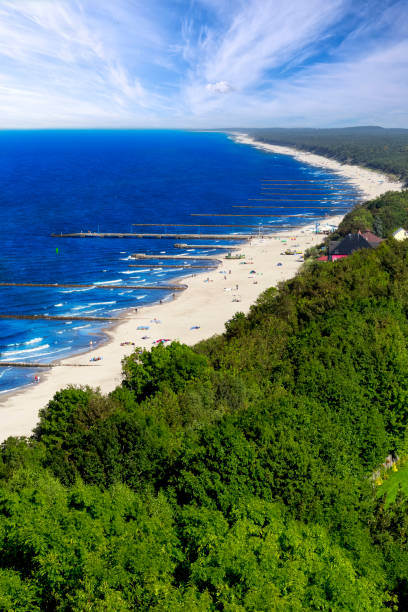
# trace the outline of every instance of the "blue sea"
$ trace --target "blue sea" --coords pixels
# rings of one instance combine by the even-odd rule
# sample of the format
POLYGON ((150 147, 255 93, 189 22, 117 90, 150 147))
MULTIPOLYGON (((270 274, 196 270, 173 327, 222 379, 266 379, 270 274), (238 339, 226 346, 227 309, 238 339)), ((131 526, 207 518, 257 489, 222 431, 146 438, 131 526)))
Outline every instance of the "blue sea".
MULTIPOLYGON (((273 225, 303 224, 316 213, 310 206, 323 206, 321 213, 332 213, 345 199, 350 207, 360 198, 358 192, 338 175, 299 162, 288 156, 270 154, 236 142, 228 134, 205 132, 133 130, 52 130, 48 131, 4 131, 0 133, 0 282, 103 284, 113 285, 111 290, 94 288, 76 289, 20 287, 0 287, 0 314, 118 316, 126 309, 170 298, 169 290, 143 290, 144 285, 167 284, 184 273, 176 268, 149 269, 149 263, 173 263, 159 259, 162 254, 208 254, 207 250, 174 249, 175 239, 99 239, 53 238, 50 234, 86 231, 115 232, 197 232, 197 238, 189 242, 197 243, 200 233, 231 234, 236 241, 238 233, 273 231, 273 225), (131 254, 136 252, 153 254, 154 258, 140 268, 132 268, 131 254), (247 224, 256 228, 228 228, 182 227, 186 224, 247 224), (291 196, 283 183, 264 183, 280 179, 300 181, 291 196), (135 223, 179 223, 180 227, 136 227, 135 223), (273 205, 286 207, 297 205, 296 209, 262 208, 273 205), (126 284, 143 286, 134 290, 119 288, 126 284), (255 205, 259 208, 233 208, 240 205, 255 205), (306 179, 316 183, 300 183, 306 179), (212 214, 220 216, 191 216, 212 214)), ((105 341, 101 329, 107 326, 98 322, 0 319, 0 361, 48 363, 88 349, 90 344, 105 341)), ((0 393, 32 383, 35 369, 0 366, 0 393)))

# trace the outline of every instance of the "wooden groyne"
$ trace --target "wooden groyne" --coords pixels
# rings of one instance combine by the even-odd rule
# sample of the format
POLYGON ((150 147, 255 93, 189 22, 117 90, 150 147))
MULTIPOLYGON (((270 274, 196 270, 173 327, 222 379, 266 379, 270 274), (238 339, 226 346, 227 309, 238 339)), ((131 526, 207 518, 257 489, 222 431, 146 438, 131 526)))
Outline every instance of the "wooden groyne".
MULTIPOLYGON (((287 215, 283 213, 279 214, 261 214, 257 213, 251 214, 241 214, 219 213, 190 213, 191 216, 201 216, 224 217, 284 217, 295 217, 300 219, 305 218, 315 220, 324 218, 324 216, 322 215, 308 216, 310 215, 287 215)), ((274 227, 288 227, 286 226, 276 226, 274 227)), ((274 226, 267 226, 272 229, 274 226)), ((253 235, 251 235, 249 239, 253 237, 253 235)), ((231 238, 232 240, 234 236, 231 238)))
POLYGON ((199 228, 203 227, 220 228, 237 228, 241 227, 248 228, 256 228, 259 226, 252 224, 200 224, 178 223, 180 224, 172 223, 133 223, 132 226, 145 227, 195 227, 199 228))
MULTIPOLYGON (((265 208, 275 210, 286 210, 294 208, 301 208, 310 210, 309 206, 271 206, 264 204, 233 204, 232 208, 265 208)), ((333 205, 335 206, 314 206, 313 210, 319 209, 324 210, 328 212, 332 212, 334 210, 338 210, 341 212, 344 210, 348 210, 351 206, 339 206, 333 205)), ((278 216, 287 216, 283 212, 278 216)))
POLYGON ((290 179, 261 179, 261 182, 278 182, 293 183, 291 182, 300 183, 298 182, 307 183, 330 183, 334 182, 339 181, 339 178, 314 179, 294 179, 288 178, 290 179))
POLYGON ((184 270, 193 269, 216 269, 217 266, 199 265, 194 265, 188 264, 184 265, 180 264, 128 264, 129 267, 134 267, 145 268, 147 267, 152 269, 155 268, 169 268, 186 269, 184 270))
POLYGON ((261 187, 261 191, 267 192, 268 194, 275 195, 280 195, 289 197, 295 195, 300 197, 312 195, 310 196, 333 197, 331 196, 339 197, 343 197, 346 195, 359 195, 355 190, 349 191, 331 191, 327 193, 321 191, 311 190, 306 193, 302 193, 295 189, 292 190, 288 193, 282 192, 282 188, 272 187, 261 187))
POLYGON ((219 263, 218 260, 211 256, 199 255, 170 255, 150 254, 136 253, 131 255, 132 258, 139 259, 152 259, 167 260, 171 259, 178 260, 182 259, 183 260, 202 260, 211 261, 219 263))
POLYGON ((0 319, 32 320, 42 320, 40 319, 49 320, 72 321, 98 321, 102 322, 115 320, 119 321, 124 319, 117 317, 103 317, 81 316, 59 315, 42 315, 38 314, 30 315, 3 314, 0 314, 0 319))
POLYGON ((243 240, 248 239, 251 235, 236 235, 232 236, 228 234, 199 234, 195 233, 191 234, 179 233, 99 233, 92 232, 88 233, 51 234, 52 237, 61 238, 129 238, 152 239, 196 239, 198 238, 203 239, 226 240, 242 239, 243 240))
POLYGON ((108 290, 112 289, 117 290, 138 290, 142 289, 155 290, 162 290, 179 291, 188 288, 184 285, 166 285, 162 284, 158 285, 121 285, 105 284, 107 285, 99 284, 73 284, 51 283, 8 283, 0 282, 0 287, 30 287, 34 288, 39 287, 58 288, 92 288, 108 290))
MULTIPOLYGON (((309 199, 302 199, 276 198, 248 198, 248 201, 266 201, 287 202, 321 202, 321 198, 309 199)), ((354 203, 357 201, 353 199, 354 200, 343 200, 343 203, 354 203)), ((326 203, 330 205, 330 201, 326 203)))
POLYGON ((341 210, 348 209, 350 206, 342 206, 334 204, 333 206, 329 205, 330 206, 312 206, 314 207, 306 206, 288 206, 288 207, 280 205, 276 206, 262 205, 232 205, 232 208, 246 208, 253 209, 257 208, 276 209, 288 210, 295 209, 303 209, 307 208, 309 210, 341 210))
POLYGON ((196 248, 217 249, 232 250, 236 250, 242 248, 239 246, 228 246, 224 245, 202 244, 193 244, 179 243, 175 243, 177 244, 173 244, 174 248, 196 248))
POLYGON ((95 367, 95 364, 91 363, 87 364, 80 364, 58 363, 47 364, 43 363, 17 362, 8 362, 0 361, 0 367, 16 367, 23 368, 21 367, 38 368, 42 368, 65 367, 95 367))

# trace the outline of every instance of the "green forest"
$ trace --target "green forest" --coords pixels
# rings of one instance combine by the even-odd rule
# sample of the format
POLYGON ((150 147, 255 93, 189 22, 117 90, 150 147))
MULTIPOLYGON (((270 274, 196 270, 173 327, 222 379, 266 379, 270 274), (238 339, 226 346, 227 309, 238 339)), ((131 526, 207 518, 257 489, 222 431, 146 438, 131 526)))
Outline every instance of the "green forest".
POLYGON ((371 231, 381 238, 387 238, 391 237, 393 232, 399 227, 408 228, 408 189, 401 192, 390 191, 375 199, 358 205, 351 210, 343 219, 335 233, 331 236, 341 236, 359 231, 371 231))
POLYGON ((303 128, 253 128, 241 130, 259 141, 273 144, 291 146, 333 158, 341 162, 355 164, 386 172, 398 177, 408 185, 408 129, 388 129, 375 126, 323 129, 303 128))
POLYGON ((42 411, 32 438, 10 438, 0 446, 0 611, 114 611, 147 610, 247 612, 300 610, 353 611, 406 610, 408 606, 408 499, 400 486, 388 501, 375 475, 387 456, 408 456, 408 243, 389 239, 375 249, 360 250, 348 258, 330 264, 309 260, 296 277, 264 292, 246 315, 239 313, 226 323, 225 332, 191 347, 176 343, 134 353, 123 361, 123 383, 107 396, 86 387, 60 390, 42 411))

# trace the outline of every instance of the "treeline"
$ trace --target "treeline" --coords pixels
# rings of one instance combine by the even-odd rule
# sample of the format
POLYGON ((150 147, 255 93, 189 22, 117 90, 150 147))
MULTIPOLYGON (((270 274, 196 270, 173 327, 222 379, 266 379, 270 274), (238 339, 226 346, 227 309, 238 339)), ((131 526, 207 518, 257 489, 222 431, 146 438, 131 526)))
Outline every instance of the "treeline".
POLYGON ((344 217, 336 231, 330 235, 330 241, 351 233, 371 231, 381 238, 390 238, 395 230, 401 227, 408 228, 408 191, 405 190, 400 192, 392 191, 386 193, 379 197, 356 206, 348 213, 344 217))
POLYGON ((242 130, 258 140, 267 143, 294 147, 333 158, 341 162, 361 165, 395 175, 408 184, 408 129, 387 129, 374 126, 372 127, 364 127, 329 129, 321 129, 254 128, 242 130))
POLYGON ((132 355, 123 361, 123 384, 106 397, 88 389, 69 388, 58 392, 41 413, 40 423, 31 439, 10 439, 0 447, 0 609, 14 611, 190 610, 194 611, 345 610, 355 611, 406 610, 408 606, 408 502, 402 492, 391 506, 377 500, 372 474, 389 453, 408 453, 408 242, 387 241, 375 250, 360 251, 345 260, 325 265, 311 262, 297 277, 263 293, 246 317, 242 312, 227 323, 225 332, 192 348, 176 343, 132 355))

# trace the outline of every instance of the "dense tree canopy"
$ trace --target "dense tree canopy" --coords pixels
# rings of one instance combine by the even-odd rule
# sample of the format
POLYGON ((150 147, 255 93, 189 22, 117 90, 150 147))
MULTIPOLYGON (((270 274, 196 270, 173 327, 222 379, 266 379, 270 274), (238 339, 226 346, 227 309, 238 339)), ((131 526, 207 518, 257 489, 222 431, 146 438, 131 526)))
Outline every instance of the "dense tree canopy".
POLYGON ((42 411, 39 424, 31 439, 8 439, 0 450, 0 608, 6 610, 195 610, 199 611, 324 610, 406 610, 408 603, 408 501, 401 492, 392 504, 377 498, 373 476, 388 454, 408 454, 408 243, 389 240, 375 250, 363 250, 335 263, 310 262, 295 278, 263 293, 247 315, 240 313, 227 323, 225 334, 208 339, 192 348, 176 343, 131 355, 123 364, 123 384, 106 397, 86 387, 60 390, 42 411))
POLYGON ((408 184, 408 129, 387 129, 375 126, 362 127, 325 129, 301 128, 286 129, 282 128, 254 128, 244 130, 259 141, 280 145, 292 146, 333 158, 341 162, 362 165, 396 175, 401 178, 408 184))

